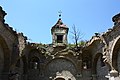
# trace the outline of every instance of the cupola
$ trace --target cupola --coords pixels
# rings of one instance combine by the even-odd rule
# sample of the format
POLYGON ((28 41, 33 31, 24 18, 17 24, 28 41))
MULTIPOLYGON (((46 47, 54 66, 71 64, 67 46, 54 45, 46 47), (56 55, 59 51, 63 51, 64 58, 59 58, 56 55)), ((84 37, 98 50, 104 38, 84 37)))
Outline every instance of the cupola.
POLYGON ((61 17, 60 19, 61 14, 60 16, 59 14, 59 18, 56 24, 51 28, 52 40, 52 44, 60 45, 61 44, 67 44, 68 43, 67 38, 69 28, 63 23, 61 17))

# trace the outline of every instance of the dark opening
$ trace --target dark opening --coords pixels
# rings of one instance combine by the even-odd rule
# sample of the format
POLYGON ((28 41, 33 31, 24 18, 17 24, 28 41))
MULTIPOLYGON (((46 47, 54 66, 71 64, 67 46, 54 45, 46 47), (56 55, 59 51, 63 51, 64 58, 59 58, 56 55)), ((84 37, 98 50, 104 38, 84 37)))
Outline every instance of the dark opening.
POLYGON ((63 78, 56 78, 58 79, 54 79, 57 80, 66 80, 63 78))
POLYGON ((63 41, 63 35, 57 35, 57 43, 62 43, 63 41))
POLYGON ((102 55, 100 60, 101 60, 101 67, 104 67, 105 66, 104 59, 102 57, 103 57, 102 55))
POLYGON ((33 57, 30 61, 30 69, 38 69, 39 65, 39 59, 35 57, 33 57))
POLYGON ((70 78, 67 80, 72 80, 70 78))
POLYGON ((83 64, 83 69, 90 69, 91 67, 91 61, 89 57, 84 57, 83 63, 82 66, 83 64))

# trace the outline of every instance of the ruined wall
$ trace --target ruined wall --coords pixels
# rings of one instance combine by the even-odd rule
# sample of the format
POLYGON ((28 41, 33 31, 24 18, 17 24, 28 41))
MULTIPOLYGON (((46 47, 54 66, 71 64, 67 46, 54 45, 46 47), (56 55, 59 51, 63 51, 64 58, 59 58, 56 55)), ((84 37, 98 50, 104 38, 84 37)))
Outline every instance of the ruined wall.
POLYGON ((6 14, 2 9, 0 6, 0 80, 8 80, 8 77, 9 71, 13 71, 11 78, 15 76, 13 79, 15 79, 17 74, 19 74, 19 80, 43 80, 58 79, 73 80, 107 80, 106 75, 107 77, 110 72, 109 70, 117 70, 120 75, 120 18, 120 14, 115 17, 114 17, 113 21, 115 24, 113 27, 106 32, 100 35, 98 33, 94 36, 92 38, 86 45, 81 48, 81 52, 79 55, 75 49, 77 48, 75 48, 70 50, 64 49, 67 47, 63 45, 61 48, 59 45, 55 46, 48 46, 46 45, 39 47, 41 45, 34 43, 28 43, 26 42, 27 38, 21 33, 17 34, 9 25, 4 23, 5 22, 4 17, 6 14), (39 46, 34 46, 33 44, 37 45, 39 46))
POLYGON ((101 57, 99 57, 97 63, 97 69, 96 67, 97 73, 97 80, 109 80, 104 76, 107 76, 109 72, 109 69, 106 64, 103 66, 101 61, 101 57))
MULTIPOLYGON (((4 54, 1 44, 0 47, 0 73, 2 73, 2 72, 4 68, 3 69, 4 65, 4 54)), ((1 80, 1 76, 2 77, 0 74, 0 80, 1 80)))
POLYGON ((54 79, 59 76, 61 76, 65 78, 65 80, 71 79, 72 80, 77 80, 76 77, 76 66, 70 61, 66 59, 61 58, 53 60, 49 63, 48 64, 45 69, 45 77, 46 75, 45 80, 49 80, 50 76, 51 77, 54 79))
POLYGON ((117 61, 117 66, 119 74, 120 74, 120 51, 119 49, 117 61))
POLYGON ((19 46, 18 42, 19 43, 18 39, 18 35, 16 31, 14 31, 12 27, 11 27, 7 24, 5 22, 4 18, 6 14, 5 11, 2 10, 2 7, 0 7, 0 79, 4 80, 8 80, 9 75, 9 71, 10 71, 12 66, 16 63, 19 56, 19 46))

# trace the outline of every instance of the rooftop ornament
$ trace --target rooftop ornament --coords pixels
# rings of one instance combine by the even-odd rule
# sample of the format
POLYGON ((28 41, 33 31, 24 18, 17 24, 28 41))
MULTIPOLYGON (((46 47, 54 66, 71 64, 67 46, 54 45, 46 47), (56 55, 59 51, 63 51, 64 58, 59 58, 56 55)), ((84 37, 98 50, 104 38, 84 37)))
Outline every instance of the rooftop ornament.
POLYGON ((61 16, 62 12, 61 10, 57 13, 59 13, 59 17, 61 20, 61 18, 62 14, 61 16))

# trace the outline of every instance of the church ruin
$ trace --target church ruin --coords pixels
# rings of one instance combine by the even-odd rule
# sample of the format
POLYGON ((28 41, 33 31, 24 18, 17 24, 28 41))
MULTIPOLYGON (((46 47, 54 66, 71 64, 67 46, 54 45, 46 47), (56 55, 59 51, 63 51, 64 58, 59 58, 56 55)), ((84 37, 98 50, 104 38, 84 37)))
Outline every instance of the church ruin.
POLYGON ((113 27, 106 32, 102 34, 100 34, 96 33, 84 46, 74 47, 68 47, 67 35, 69 30, 69 28, 63 23, 61 18, 59 18, 56 24, 51 28, 52 42, 51 44, 45 44, 31 43, 27 42, 27 37, 22 34, 24 33, 18 33, 11 28, 7 23, 6 25, 4 18, 6 14, 6 12, 0 6, 0 80, 120 80, 119 73, 120 75, 120 14, 115 15, 112 19, 113 23, 114 23, 113 27))

